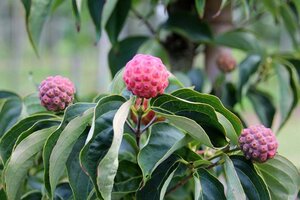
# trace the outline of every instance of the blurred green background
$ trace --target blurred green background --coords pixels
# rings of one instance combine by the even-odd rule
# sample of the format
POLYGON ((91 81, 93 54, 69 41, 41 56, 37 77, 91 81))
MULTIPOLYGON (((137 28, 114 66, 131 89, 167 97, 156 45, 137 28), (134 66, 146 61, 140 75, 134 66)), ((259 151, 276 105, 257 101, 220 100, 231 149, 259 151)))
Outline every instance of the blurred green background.
MULTIPOLYGON (((107 55, 110 45, 109 41, 105 35, 101 39, 98 44, 95 44, 95 35, 93 26, 86 9, 82 8, 82 24, 80 33, 77 33, 75 26, 74 17, 71 9, 70 2, 66 2, 59 7, 48 21, 43 32, 40 49, 40 53, 39 58, 34 52, 29 42, 27 35, 25 26, 24 9, 19 1, 0 1, 0 90, 10 90, 16 92, 22 96, 27 95, 36 91, 38 83, 46 77, 50 75, 60 75, 68 77, 75 83, 79 100, 85 100, 90 99, 100 93, 106 92, 110 82, 111 76, 108 68, 107 55)), ((291 160, 300 169, 300 146, 297 141, 300 141, 300 123, 298 123, 300 115, 300 108, 299 105, 288 122, 278 134, 279 146, 279 152, 291 160)), ((260 30, 261 36, 270 40, 270 43, 277 40, 274 49, 279 43, 282 49, 287 48, 291 45, 285 39, 285 33, 277 34, 281 31, 279 26, 274 25, 269 18, 264 18, 258 22, 255 22, 252 28, 256 30, 260 30)), ((121 34, 121 37, 136 33, 149 34, 141 22, 135 19, 130 16, 121 34)), ((244 113, 244 119, 250 124, 255 124, 259 123, 251 105, 247 100, 244 100, 243 107, 238 108, 244 113)), ((272 78, 265 86, 265 89, 277 95, 277 86, 272 78)), ((244 55, 238 51, 233 51, 235 58, 239 61, 243 59, 244 55)), ((203 61, 201 57, 194 62, 195 67, 203 68, 203 61)), ((233 72, 233 78, 237 76, 237 72, 233 72)), ((158 16, 162 13, 158 11, 158 16)), ((278 122, 278 115, 276 119, 278 122)))

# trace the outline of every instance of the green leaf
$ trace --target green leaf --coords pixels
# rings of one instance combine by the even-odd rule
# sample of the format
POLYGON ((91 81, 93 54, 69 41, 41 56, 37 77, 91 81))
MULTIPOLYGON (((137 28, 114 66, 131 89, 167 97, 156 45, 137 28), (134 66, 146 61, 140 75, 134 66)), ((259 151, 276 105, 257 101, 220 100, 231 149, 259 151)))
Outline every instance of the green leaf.
POLYGON ((123 194, 135 192, 137 191, 141 183, 142 179, 142 173, 138 165, 137 164, 126 160, 122 160, 119 164, 118 170, 114 181, 113 191, 113 195, 116 194, 123 194))
POLYGON ((271 99, 273 98, 268 94, 262 91, 253 88, 249 90, 247 95, 249 98, 255 111, 259 117, 260 121, 267 127, 271 127, 272 125, 275 114, 276 109, 271 99))
POLYGON ((87 198, 91 191, 93 187, 92 183, 87 175, 83 170, 80 165, 79 159, 79 155, 80 151, 85 144, 85 142, 87 135, 87 131, 85 131, 77 140, 73 147, 73 148, 69 156, 66 164, 68 176, 69 183, 71 188, 72 188, 73 194, 74 199, 82 200, 87 198))
POLYGON ((139 152, 139 147, 137 146, 135 138, 131 135, 126 133, 124 133, 122 142, 120 147, 119 154, 119 159, 120 161, 124 160, 129 161, 135 163, 137 163, 137 160, 136 160, 138 152, 139 152))
POLYGON ((238 135, 237 135, 233 126, 229 120, 223 115, 217 112, 216 115, 217 113, 218 120, 222 125, 224 128, 226 132, 226 136, 230 139, 231 144, 236 145, 238 145, 238 135))
POLYGON ((232 162, 229 157, 225 154, 223 156, 224 161, 225 159, 224 169, 226 177, 227 187, 227 195, 226 195, 228 199, 232 199, 241 200, 246 199, 246 196, 236 171, 232 162))
POLYGON ((188 89, 184 88, 186 89, 181 89, 174 92, 171 94, 173 95, 182 99, 183 99, 194 102, 207 104, 213 107, 216 111, 220 113, 228 119, 234 128, 235 132, 236 135, 239 136, 241 132, 243 127, 238 117, 226 108, 225 107, 220 100, 215 96, 207 94, 200 93, 196 91, 188 89))
POLYGON ((274 157, 276 158, 271 159, 266 162, 262 164, 255 164, 257 170, 259 171, 267 185, 272 199, 296 199, 300 186, 300 176, 299 172, 295 166, 291 162, 285 158, 278 155, 274 157))
POLYGON ((4 175, 5 179, 7 197, 11 200, 18 199, 18 192, 21 188, 22 182, 26 175, 28 169, 33 165, 34 157, 37 153, 41 151, 44 144, 47 138, 58 126, 54 126, 49 128, 48 128, 37 131, 33 133, 21 141, 17 147, 13 151, 10 159, 5 167, 4 175))
POLYGON ((199 174, 202 191, 202 199, 205 200, 212 200, 216 199, 221 200, 226 200, 226 198, 224 192, 224 188, 221 182, 215 177, 206 170, 202 168, 201 168, 196 172, 199 174))
POLYGON ((277 18, 279 14, 278 3, 280 2, 277 0, 262 0, 262 2, 264 6, 264 8, 272 14, 274 18, 277 18))
POLYGON ((146 144, 140 151, 137 158, 138 159, 138 163, 141 168, 143 174, 144 182, 151 178, 151 174, 157 167, 160 164, 170 156, 173 152, 191 142, 193 140, 188 136, 187 136, 178 129, 166 123, 157 123, 157 124, 152 125, 150 135, 146 144))
MULTIPOLYGON (((171 95, 164 94, 152 100, 151 107, 154 110, 160 112, 164 112, 167 114, 172 114, 189 118, 193 120, 199 124, 205 131, 209 137, 213 145, 219 147, 226 145, 227 143, 225 136, 226 133, 224 127, 220 124, 218 120, 217 115, 213 107, 207 104, 191 102, 186 100, 181 99, 171 95)), ((206 145, 210 145, 207 142, 206 145)), ((203 141, 206 142, 208 141, 203 141)))
POLYGON ((240 100, 245 86, 248 82, 250 78, 258 69, 260 65, 262 60, 261 56, 253 54, 251 55, 250 55, 240 63, 239 67, 239 78, 237 87, 237 91, 238 99, 240 100))
POLYGON ((293 43, 293 44, 295 48, 299 47, 296 45, 298 44, 296 34, 300 34, 298 33, 298 29, 299 25, 297 24, 297 20, 293 12, 289 7, 287 4, 282 4, 279 8, 283 23, 285 26, 288 32, 289 33, 293 43))
POLYGON ((38 121, 46 119, 55 118, 55 115, 47 114, 37 114, 26 118, 20 121, 14 126, 4 134, 0 141, 0 153, 3 164, 7 161, 18 138, 23 132, 31 130, 31 126, 34 129, 37 129, 33 127, 37 127, 40 125, 33 125, 38 121))
POLYGON ((220 45, 238 49, 255 53, 261 53, 263 52, 263 48, 261 47, 260 43, 253 34, 250 33, 243 30, 234 30, 232 31, 226 32, 219 35, 215 37, 214 43, 218 45, 220 45))
POLYGON ((91 120, 93 115, 93 108, 90 108, 79 116, 71 120, 68 124, 63 130, 60 134, 58 139, 57 140, 55 145, 52 150, 49 160, 49 179, 51 191, 51 196, 53 196, 54 192, 55 189, 60 177, 62 176, 64 171, 62 170, 65 166, 65 165, 74 145, 75 145, 76 141, 84 131, 91 120))
POLYGON ((105 26, 108 36, 112 44, 114 44, 118 41, 118 37, 123 27, 123 26, 128 14, 131 7, 131 0, 111 0, 106 2, 104 8, 102 21, 102 25, 105 26), (114 6, 113 11, 112 11, 108 8, 107 7, 109 6, 114 6), (106 15, 110 17, 107 19, 106 15), (110 10, 111 12, 109 16, 109 14, 110 10))
POLYGON ((143 36, 133 36, 135 37, 130 37, 123 40, 113 45, 109 53, 108 59, 109 63, 110 70, 113 77, 114 77, 119 70, 124 67, 129 60, 135 55, 139 48, 148 38, 149 37, 143 36))
POLYGON ((57 186, 57 187, 55 191, 55 195, 54 200, 68 200, 73 199, 72 196, 72 191, 70 186, 69 183, 65 182, 61 183, 57 186))
POLYGON ((163 24, 163 28, 169 31, 171 31, 181 35, 185 37, 194 42, 200 43, 201 42, 211 42, 213 37, 209 26, 205 23, 200 21, 198 16, 197 15, 193 15, 189 13, 174 13, 169 16, 169 17, 167 21, 163 24))
POLYGON ((169 63, 169 58, 168 53, 161 43, 156 39, 150 38, 152 39, 147 40, 144 44, 141 45, 138 51, 138 53, 147 54, 158 57, 161 59, 164 64, 164 65, 168 66, 170 62, 169 63))
POLYGON ((27 31, 31 44, 35 51, 37 55, 38 53, 38 47, 40 40, 42 31, 45 23, 49 14, 50 14, 51 8, 52 0, 22 0, 23 5, 25 9, 26 17, 26 27, 27 31))
POLYGON ((33 93, 33 94, 28 95, 23 99, 23 103, 25 107, 27 115, 30 115, 43 112, 44 112, 48 111, 41 105, 40 100, 37 93, 33 93))
POLYGON ((116 7, 118 2, 120 1, 118 0, 111 0, 106 2, 105 2, 102 15, 101 26, 104 27, 105 27, 109 20, 109 19, 114 11, 116 7))
POLYGON ((119 70, 114 77, 114 78, 111 83, 109 88, 110 92, 110 93, 119 95, 122 94, 122 93, 126 87, 125 83, 123 79, 124 68, 120 70, 119 70))
POLYGON ((70 106, 65 110, 65 113, 62 121, 59 127, 56 131, 51 134, 45 143, 43 151, 44 174, 44 177, 45 187, 48 193, 48 195, 51 195, 52 188, 50 187, 49 172, 49 168, 50 162, 49 164, 51 153, 60 135, 70 121, 79 116, 87 110, 95 106, 95 104, 89 103, 78 103, 70 106))
POLYGON ((5 91, 0 91, 0 125, 1 123, 0 130, 0 137, 10 128, 17 122, 21 114, 22 108, 22 101, 20 97, 14 93, 5 91))
POLYGON ((101 20, 103 9, 105 2, 105 0, 87 0, 88 8, 90 14, 96 30, 96 42, 100 39, 101 35, 101 20))
POLYGON ((97 170, 97 182, 98 188, 101 194, 104 199, 111 199, 111 195, 113 187, 114 181, 115 175, 116 177, 119 162, 118 159, 118 153, 120 148, 124 130, 124 125, 129 113, 131 105, 132 105, 132 99, 130 99, 121 106, 116 113, 113 119, 113 136, 111 145, 106 154, 102 159, 98 165, 97 170))
POLYGON ((200 17, 201 18, 203 18, 205 9, 205 6, 206 0, 195 0, 195 3, 198 14, 200 17))
POLYGON ((27 193, 22 196, 21 200, 38 200, 42 199, 43 196, 41 192, 39 191, 31 191, 27 193))
POLYGON ((93 121, 92 126, 89 133, 86 144, 80 153, 80 163, 84 170, 90 177, 95 187, 97 195, 100 199, 101 195, 98 189, 97 180, 97 170, 98 164, 104 157, 107 153, 112 143, 114 133, 113 128, 113 119, 117 111, 120 107, 126 100, 121 96, 115 95, 111 95, 113 96, 108 96, 101 99, 97 104, 95 108, 93 121))
POLYGON ((238 156, 234 155, 236 156, 230 156, 230 160, 231 159, 233 163, 238 176, 243 187, 248 200, 253 200, 262 199, 266 200, 271 199, 270 196, 267 186, 261 177, 257 174, 251 161, 247 160, 246 160, 244 156, 238 156))
POLYGON ((165 182, 172 173, 176 170, 178 166, 178 162, 177 162, 179 158, 177 156, 171 155, 169 158, 159 165, 153 173, 151 178, 141 189, 137 191, 136 196, 136 200, 151 200, 162 199, 159 197, 164 196, 161 193, 165 182))
POLYGON ((176 90, 180 89, 184 87, 183 83, 181 82, 180 81, 178 78, 171 73, 169 76, 168 81, 169 79, 169 84, 167 88, 165 89, 165 93, 170 93, 176 90))
POLYGON ((206 146, 213 147, 213 146, 208 136, 203 128, 197 123, 193 120, 186 117, 174 115, 167 114, 156 110, 157 115, 162 116, 169 120, 170 123, 174 124, 174 126, 186 131, 188 134, 199 142, 206 145, 206 146))
POLYGON ((298 99, 299 98, 298 93, 298 80, 297 73, 294 67, 289 65, 289 63, 275 63, 275 68, 278 79, 279 84, 280 100, 280 113, 281 117, 280 126, 281 129, 290 116, 292 112, 297 105, 298 99))
POLYGON ((80 30, 81 22, 80 11, 81 13, 81 8, 82 0, 72 0, 72 4, 73 10, 76 20, 76 26, 78 33, 80 30))

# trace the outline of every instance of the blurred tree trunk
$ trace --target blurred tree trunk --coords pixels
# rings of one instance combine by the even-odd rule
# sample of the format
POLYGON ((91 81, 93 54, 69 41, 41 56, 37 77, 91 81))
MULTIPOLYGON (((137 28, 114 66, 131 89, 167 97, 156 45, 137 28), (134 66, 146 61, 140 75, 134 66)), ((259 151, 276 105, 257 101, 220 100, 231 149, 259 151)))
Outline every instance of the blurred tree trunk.
MULTIPOLYGON (((231 4, 226 5, 220 13, 218 13, 222 2, 222 0, 215 0, 211 1, 206 1, 204 20, 208 22, 210 25, 212 29, 214 35, 217 35, 221 33, 226 32, 232 29, 232 11, 231 4)), ((214 83, 220 73, 219 69, 217 67, 217 58, 221 51, 230 51, 230 49, 223 47, 219 47, 208 45, 207 45, 205 49, 205 69, 207 73, 210 80, 214 83)))

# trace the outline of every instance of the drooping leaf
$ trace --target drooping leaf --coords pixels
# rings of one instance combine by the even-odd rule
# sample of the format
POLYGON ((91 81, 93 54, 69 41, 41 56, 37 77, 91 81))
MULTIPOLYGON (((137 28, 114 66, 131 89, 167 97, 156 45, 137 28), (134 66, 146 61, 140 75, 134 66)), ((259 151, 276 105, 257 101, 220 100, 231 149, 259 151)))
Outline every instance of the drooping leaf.
POLYGON ((187 38, 191 41, 199 43, 202 42, 210 42, 212 39, 212 33, 209 26, 205 23, 200 21, 198 16, 197 15, 193 15, 189 13, 175 13, 170 15, 167 21, 163 24, 163 28, 169 31, 171 31, 181 35, 187 38))
POLYGON ((207 104, 211 106, 218 112, 225 116, 230 122, 234 128, 235 132, 236 135, 239 136, 243 128, 241 122, 237 116, 232 113, 232 112, 225 108, 221 101, 215 96, 207 94, 200 93, 193 90, 187 89, 179 89, 171 94, 175 96, 189 101, 207 104))
POLYGON ((255 110, 255 111, 259 117, 260 121, 267 127, 271 127, 272 125, 276 109, 271 99, 270 95, 262 91, 253 88, 248 91, 248 96, 252 105, 255 110))
POLYGON ((250 55, 241 62, 238 68, 239 68, 239 78, 237 86, 237 95, 239 100, 240 100, 245 87, 249 80, 252 75, 256 72, 260 65, 262 60, 261 56, 253 54, 254 55, 250 55))
POLYGON ((97 182, 98 188, 101 194, 104 199, 111 199, 111 194, 113 189, 114 179, 117 173, 117 171, 119 163, 118 158, 118 154, 123 136, 124 129, 124 125, 129 113, 131 105, 132 105, 132 99, 131 99, 127 101, 118 109, 113 119, 113 136, 111 145, 106 154, 102 159, 98 165, 97 168, 97 182))
POLYGON ((246 158, 242 156, 238 156, 234 155, 236 156, 230 156, 230 160, 231 159, 233 163, 238 176, 243 187, 248 200, 253 200, 262 199, 266 200, 271 199, 270 196, 268 189, 266 184, 261 177, 257 174, 251 161, 244 159, 246 158))
POLYGON ((49 114, 37 114, 26 118, 20 121, 14 126, 4 134, 0 141, 0 152, 1 158, 3 163, 6 163, 18 138, 24 131, 28 131, 29 128, 29 131, 33 125, 37 122, 41 120, 53 118, 55 118, 55 115, 49 114))
POLYGON ((205 9, 205 6, 206 0, 195 0, 195 3, 198 14, 200 17, 201 18, 203 18, 205 9))
POLYGON ((49 164, 51 153, 60 135, 70 121, 79 116, 87 110, 95 106, 95 104, 89 103, 78 103, 68 107, 65 111, 65 113, 61 123, 58 129, 54 132, 49 137, 45 143, 43 151, 44 174, 44 177, 45 187, 48 193, 48 195, 51 195, 51 189, 49 177, 49 164))
POLYGON ((16 94, 11 92, 4 91, 0 91, 0 125, 1 123, 0 130, 0 137, 15 124, 18 120, 21 114, 22 108, 22 101, 20 97, 16 94))
POLYGON ((25 9, 26 17, 26 27, 27 31, 31 44, 35 51, 37 55, 38 53, 38 48, 43 28, 48 16, 49 16, 51 9, 52 0, 38 0, 40 1, 34 0, 22 0, 23 5, 25 9))
POLYGON ((254 53, 258 53, 259 54, 263 52, 263 48, 260 46, 260 42, 258 41, 254 35, 249 32, 248 32, 241 30, 234 30, 232 31, 226 32, 219 35, 215 37, 214 43, 217 43, 215 44, 220 45, 238 49, 254 53))
POLYGON ((45 141, 50 134, 57 129, 57 125, 52 127, 48 128, 37 131, 33 133, 21 141, 17 147, 13 151, 10 159, 5 167, 4 175, 5 179, 6 187, 6 192, 8 199, 15 200, 13 199, 18 199, 19 191, 26 175, 28 169, 33 165, 34 157, 37 153, 41 151, 45 141))
POLYGON ((224 188, 221 182, 215 177, 206 170, 202 168, 201 168, 196 172, 199 174, 202 191, 202 199, 205 200, 212 200, 216 199, 221 200, 226 200, 226 198, 224 192, 224 188))
POLYGON ((298 91, 299 88, 298 83, 298 78, 296 74, 297 73, 295 69, 287 63, 284 62, 282 66, 281 62, 280 64, 274 64, 279 83, 280 103, 280 116, 281 114, 280 129, 284 125, 290 116, 297 104, 299 96, 298 91))
POLYGON ((228 199, 242 200, 246 200, 246 196, 240 181, 236 171, 234 167, 233 163, 229 157, 225 154, 223 156, 224 161, 225 159, 224 169, 226 177, 227 187, 227 193, 226 195, 228 199))
POLYGON ((87 0, 88 9, 93 22, 95 27, 96 33, 96 42, 100 39, 101 35, 101 20, 103 9, 105 2, 105 0, 87 0))
POLYGON ((79 32, 81 27, 80 28, 81 24, 81 15, 80 17, 81 12, 81 8, 82 0, 72 0, 72 4, 73 10, 76 20, 76 27, 78 32, 79 32))
POLYGON ((79 159, 79 155, 80 151, 84 145, 87 135, 87 133, 83 133, 78 139, 74 145, 72 150, 69 156, 66 164, 68 176, 69 183, 72 190, 74 199, 79 200, 83 199, 87 199, 87 198, 90 193, 92 189, 92 183, 89 178, 83 170, 80 165, 79 159))
POLYGON ((129 60, 135 55, 139 48, 148 38, 144 36, 136 36, 134 37, 130 37, 123 40, 119 42, 114 44, 111 49, 108 57, 110 69, 112 76, 114 77, 119 70, 124 67, 129 60))
POLYGON ((184 146, 188 143, 192 141, 191 137, 187 136, 178 129, 166 123, 157 123, 151 127, 151 132, 146 145, 141 149, 138 155, 138 163, 143 173, 144 182, 151 178, 152 173, 156 168, 160 164, 165 160, 175 151, 180 148, 184 146))
POLYGON ((71 120, 62 131, 59 136, 51 152, 49 160, 49 180, 51 191, 51 196, 53 196, 56 186, 58 183, 59 179, 62 175, 64 171, 60 169, 64 168, 68 158, 76 141, 84 131, 91 120, 93 115, 93 108, 90 108, 79 116, 71 120))
POLYGON ((111 43, 114 44, 118 41, 118 37, 123 27, 123 26, 128 14, 131 7, 131 0, 116 0, 118 1, 112 0, 106 2, 104 7, 103 14, 102 23, 106 30, 111 43), (108 12, 112 11, 108 8, 108 5, 110 5, 114 6, 113 10, 110 15, 109 14, 108 12), (105 16, 109 16, 107 20, 105 16), (115 4, 115 5, 111 5, 113 4, 115 4))
POLYGON ((165 181, 168 179, 169 175, 173 173, 176 169, 178 166, 178 162, 177 162, 179 158, 177 156, 171 155, 168 159, 161 163, 156 169, 149 180, 141 189, 137 191, 136 195, 136 199, 139 200, 154 200, 161 199, 161 191, 165 181))
POLYGON ((272 199, 296 199, 300 186, 300 176, 299 172, 295 166, 291 162, 285 158, 281 156, 277 155, 275 158, 271 159, 266 162, 262 164, 255 164, 256 168, 262 176, 269 190, 272 199))
POLYGON ((289 33, 292 40, 293 45, 297 48, 297 44, 298 44, 296 37, 297 32, 299 29, 299 25, 297 24, 297 20, 295 16, 292 11, 287 4, 282 4, 279 8, 280 14, 282 18, 283 23, 285 26, 288 32, 289 33))
POLYGON ((116 95, 111 95, 113 96, 108 96, 101 99, 97 104, 95 108, 93 122, 89 134, 87 138, 86 144, 80 153, 80 163, 84 170, 90 177, 95 187, 97 196, 102 198, 98 188, 97 181, 97 170, 98 164, 104 157, 107 153, 111 145, 114 133, 113 128, 113 119, 117 111, 120 107, 125 101, 123 97, 116 95))

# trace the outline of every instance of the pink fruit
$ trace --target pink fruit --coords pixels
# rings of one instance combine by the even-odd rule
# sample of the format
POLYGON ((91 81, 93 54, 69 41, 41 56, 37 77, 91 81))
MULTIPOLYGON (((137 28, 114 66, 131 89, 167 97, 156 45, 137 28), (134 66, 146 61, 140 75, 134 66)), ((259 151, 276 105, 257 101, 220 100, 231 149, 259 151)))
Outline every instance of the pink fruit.
POLYGON ((124 80, 128 90, 134 94, 141 98, 147 98, 147 99, 155 97, 159 94, 163 94, 165 89, 169 85, 168 79, 169 73, 165 66, 159 58, 149 55, 138 54, 126 64, 124 72, 123 79, 124 80))
POLYGON ((267 128, 262 125, 258 125, 254 126, 250 126, 250 127, 243 130, 241 136, 240 134, 239 141, 240 147, 244 154, 247 159, 249 159, 262 163, 274 157, 276 154, 278 146, 278 143, 274 134, 271 129, 267 128))
POLYGON ((217 60, 217 65, 220 70, 225 73, 228 73, 232 71, 236 68, 236 61, 234 57, 232 55, 230 51, 226 50, 219 52, 219 54, 217 60))
POLYGON ((62 111, 70 104, 71 104, 74 98, 75 88, 72 82, 67 78, 60 76, 50 76, 48 77, 42 81, 39 87, 39 97, 41 101, 41 105, 45 107, 47 110, 52 111, 62 111))

